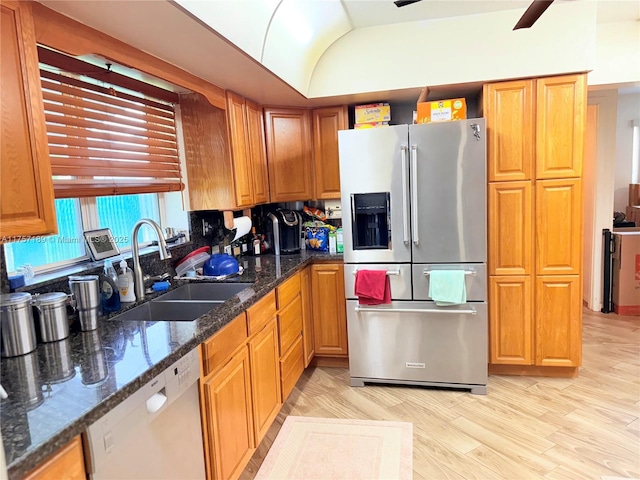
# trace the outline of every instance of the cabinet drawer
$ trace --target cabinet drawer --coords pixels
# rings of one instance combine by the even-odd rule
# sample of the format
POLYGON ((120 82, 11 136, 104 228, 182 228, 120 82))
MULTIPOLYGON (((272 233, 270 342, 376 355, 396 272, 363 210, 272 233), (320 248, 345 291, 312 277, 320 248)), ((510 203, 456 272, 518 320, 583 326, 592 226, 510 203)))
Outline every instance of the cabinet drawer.
POLYGON ((283 357, 280 362, 282 383, 282 399, 284 403, 293 389, 304 370, 303 345, 302 335, 300 335, 294 343, 292 347, 283 357))
POLYGON ((277 287, 277 308, 281 309, 290 303, 300 292, 301 285, 300 282, 300 274, 298 273, 293 276, 293 277, 286 281, 281 285, 277 287))
POLYGON ((294 300, 278 313, 278 326, 279 332, 280 354, 281 356, 288 351, 292 344, 296 341, 297 337, 301 334, 303 326, 302 311, 302 302, 301 297, 299 294, 294 300))
POLYGON ((249 335, 252 335, 260 331, 276 313, 276 300, 275 289, 266 295, 247 310, 247 319, 249 335))
POLYGON ((243 312, 219 331, 214 334, 212 338, 206 341, 203 345, 203 350, 202 354, 203 360, 203 368, 204 376, 206 376, 223 365, 225 360, 241 345, 246 342, 248 337, 247 332, 247 325, 245 313, 243 312))

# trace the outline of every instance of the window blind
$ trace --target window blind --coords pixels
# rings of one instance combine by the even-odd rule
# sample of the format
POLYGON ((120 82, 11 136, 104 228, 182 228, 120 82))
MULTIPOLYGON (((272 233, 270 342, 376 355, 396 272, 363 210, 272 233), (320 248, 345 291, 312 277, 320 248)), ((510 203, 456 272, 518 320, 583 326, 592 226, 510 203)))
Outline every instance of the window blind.
POLYGON ((40 72, 55 196, 61 198, 178 191, 183 189, 177 146, 175 115, 173 105, 128 93, 110 86, 101 86, 73 77, 64 75, 42 66, 40 72))

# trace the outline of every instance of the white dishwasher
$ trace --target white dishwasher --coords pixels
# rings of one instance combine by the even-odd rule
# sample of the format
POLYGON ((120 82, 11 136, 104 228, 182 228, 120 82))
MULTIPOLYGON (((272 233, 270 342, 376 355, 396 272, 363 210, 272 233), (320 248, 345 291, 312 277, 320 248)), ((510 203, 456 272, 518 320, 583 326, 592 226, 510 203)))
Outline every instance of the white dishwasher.
POLYGON ((177 479, 205 479, 204 453, 198 390, 199 366, 198 352, 195 348, 89 427, 86 432, 90 456, 89 475, 92 480, 177 479))

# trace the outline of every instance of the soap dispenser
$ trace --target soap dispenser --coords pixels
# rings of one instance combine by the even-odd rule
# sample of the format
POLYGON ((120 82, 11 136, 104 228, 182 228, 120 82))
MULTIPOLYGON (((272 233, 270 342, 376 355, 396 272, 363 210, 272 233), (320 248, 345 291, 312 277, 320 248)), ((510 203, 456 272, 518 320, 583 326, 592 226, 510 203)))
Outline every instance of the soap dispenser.
POLYGON ((118 286, 120 293, 120 300, 123 302, 134 302, 136 299, 134 288, 134 276, 132 271, 127 265, 126 261, 123 259, 120 263, 121 272, 118 276, 118 286))

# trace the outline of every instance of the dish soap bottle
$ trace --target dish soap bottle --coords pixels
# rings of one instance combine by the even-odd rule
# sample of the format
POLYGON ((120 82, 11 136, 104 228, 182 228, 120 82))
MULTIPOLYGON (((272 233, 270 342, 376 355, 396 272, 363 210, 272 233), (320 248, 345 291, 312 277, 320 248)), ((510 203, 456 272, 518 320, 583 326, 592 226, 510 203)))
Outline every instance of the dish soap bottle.
POLYGON ((102 308, 105 313, 118 311, 121 307, 120 297, 118 283, 118 276, 114 268, 110 259, 104 261, 104 275, 101 276, 100 280, 101 292, 102 308))
POLYGON ((120 300, 123 302, 132 302, 136 300, 134 289, 134 278, 132 270, 128 268, 126 261, 123 259, 120 263, 121 272, 118 276, 118 286, 120 294, 120 300))

